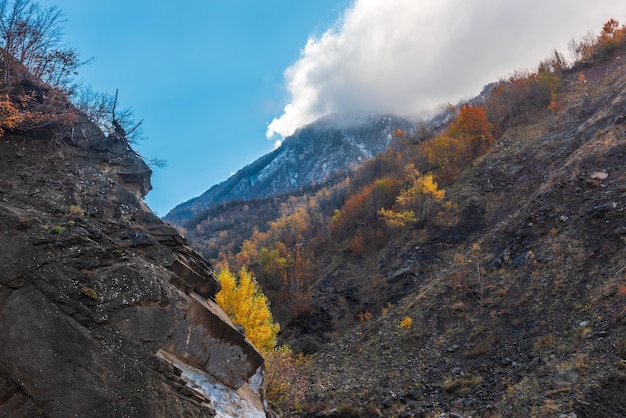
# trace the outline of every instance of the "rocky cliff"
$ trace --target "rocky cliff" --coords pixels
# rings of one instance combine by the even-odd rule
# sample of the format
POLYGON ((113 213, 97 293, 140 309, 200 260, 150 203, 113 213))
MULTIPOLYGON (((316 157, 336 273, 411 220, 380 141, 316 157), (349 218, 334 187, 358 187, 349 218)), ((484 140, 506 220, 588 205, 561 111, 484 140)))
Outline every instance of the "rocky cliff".
POLYGON ((188 246, 176 230, 160 220, 141 201, 150 188, 150 169, 122 138, 105 137, 97 127, 83 117, 52 144, 49 133, 41 132, 29 136, 8 134, 0 138, 0 416, 21 417, 201 417, 220 416, 265 417, 261 396, 263 358, 213 301, 219 286, 208 263, 188 246))

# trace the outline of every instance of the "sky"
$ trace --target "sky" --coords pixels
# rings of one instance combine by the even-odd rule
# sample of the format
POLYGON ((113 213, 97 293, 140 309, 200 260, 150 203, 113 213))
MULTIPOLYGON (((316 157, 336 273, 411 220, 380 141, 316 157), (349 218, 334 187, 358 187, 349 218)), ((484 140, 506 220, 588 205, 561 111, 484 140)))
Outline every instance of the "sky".
POLYGON ((56 6, 64 13, 64 41, 92 63, 79 68, 79 79, 95 90, 113 95, 119 89, 119 108, 132 107, 136 120, 142 120, 145 139, 135 146, 144 157, 167 160, 166 168, 154 168, 153 189, 145 200, 156 214, 163 217, 176 205, 197 196, 279 145, 281 141, 300 127, 328 113, 383 114, 423 118, 448 102, 453 103, 478 95, 483 86, 519 70, 532 69, 555 49, 567 55, 569 40, 598 32, 609 17, 626 23, 626 2, 622 0, 457 0, 197 0, 178 2, 159 0, 109 0, 105 1, 39 0, 43 7, 56 6))

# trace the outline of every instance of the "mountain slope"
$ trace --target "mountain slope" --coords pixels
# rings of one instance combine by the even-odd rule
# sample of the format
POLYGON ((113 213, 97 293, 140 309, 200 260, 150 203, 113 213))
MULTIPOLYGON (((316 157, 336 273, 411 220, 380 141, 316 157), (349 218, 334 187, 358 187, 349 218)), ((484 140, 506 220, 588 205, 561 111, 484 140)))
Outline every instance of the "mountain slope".
POLYGON ((333 115, 319 120, 298 130, 295 134, 285 140, 280 147, 240 170, 224 182, 211 188, 200 196, 179 205, 167 214, 164 219, 177 225, 182 225, 203 209, 225 202, 263 198, 288 193, 301 188, 320 184, 339 173, 344 173, 354 164, 365 161, 386 149, 390 144, 393 132, 398 128, 411 131, 413 125, 407 121, 389 116, 362 118, 347 122, 341 116, 333 115))
MULTIPOLYGON (((586 417, 626 415, 626 263, 626 163, 626 64, 623 47, 562 72, 541 74, 559 87, 551 93, 532 84, 533 78, 512 80, 508 85, 494 85, 492 90, 523 96, 525 86, 531 86, 528 102, 500 101, 506 105, 497 124, 496 144, 452 174, 453 180, 445 184, 445 200, 426 217, 401 228, 385 227, 377 213, 380 208, 392 208, 402 186, 395 163, 429 166, 421 144, 413 140, 401 154, 387 153, 352 173, 349 181, 291 195, 215 206, 200 223, 190 223, 194 245, 204 251, 223 235, 225 243, 215 246, 219 262, 249 266, 262 281, 282 324, 280 339, 298 351, 312 353, 302 401, 289 412, 296 416, 323 417, 437 417, 441 416, 586 417), (245 237, 238 228, 246 216, 263 220, 245 237), (272 220, 254 216, 269 208, 281 208, 272 220), (342 216, 354 221, 341 225, 342 216)), ((481 102, 488 106, 489 91, 481 102)))
POLYGON ((623 124, 626 105, 626 63, 617 55, 606 61, 596 62, 566 75, 554 110, 540 109, 508 122, 494 150, 463 172, 454 185, 446 189, 446 199, 458 205, 460 212, 474 208, 452 228, 441 224, 427 227, 428 239, 407 236, 390 241, 383 249, 358 263, 346 260, 313 289, 314 303, 332 316, 339 315, 336 301, 345 296, 344 306, 352 306, 352 312, 367 309, 373 317, 326 346, 313 359, 313 384, 307 399, 313 407, 311 416, 439 416, 442 412, 468 416, 539 416, 616 417, 625 415, 626 309, 625 247, 626 225, 626 129, 623 124), (422 268, 407 283, 410 293, 391 307, 371 304, 375 293, 384 293, 393 276, 409 259, 422 268), (411 317, 413 325, 403 328, 400 321, 411 317), (471 221, 474 227, 457 229, 471 221))

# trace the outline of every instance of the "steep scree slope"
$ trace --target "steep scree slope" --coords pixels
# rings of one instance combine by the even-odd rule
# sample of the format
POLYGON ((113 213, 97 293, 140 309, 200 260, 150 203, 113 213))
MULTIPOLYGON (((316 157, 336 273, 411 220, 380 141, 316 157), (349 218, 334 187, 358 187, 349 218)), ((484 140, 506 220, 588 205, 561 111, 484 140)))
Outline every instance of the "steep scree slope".
POLYGON ((626 379, 626 169, 626 62, 622 56, 571 71, 565 78, 555 107, 536 111, 511 121, 493 151, 468 168, 447 191, 446 198, 471 215, 453 225, 428 225, 427 239, 398 238, 364 261, 344 261, 332 272, 331 290, 313 289, 313 302, 334 318, 340 315, 336 301, 343 289, 356 289, 344 305, 351 315, 368 310, 373 319, 339 335, 313 358, 312 387, 307 393, 313 416, 371 416, 436 417, 440 416, 523 417, 626 417, 625 383, 626 379), (412 278, 409 295, 385 309, 369 304, 409 257, 422 268, 412 278), (405 328, 398 326, 405 317, 412 318, 412 326, 405 328), (474 228, 462 227, 473 220, 474 228), (381 264, 397 267, 381 269, 381 264))

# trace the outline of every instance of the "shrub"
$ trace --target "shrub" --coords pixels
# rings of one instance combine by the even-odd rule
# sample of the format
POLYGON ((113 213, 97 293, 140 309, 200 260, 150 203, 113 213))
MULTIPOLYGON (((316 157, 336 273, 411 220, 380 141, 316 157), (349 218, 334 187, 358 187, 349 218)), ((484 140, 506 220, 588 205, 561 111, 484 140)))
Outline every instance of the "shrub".
POLYGON ((411 318, 407 316, 400 322, 400 328, 409 330, 412 326, 412 318, 411 318))
POLYGON ((70 205, 68 214, 74 216, 79 216, 79 217, 84 215, 84 211, 80 206, 76 205, 70 205))
POLYGON ((97 292, 92 288, 86 287, 81 287, 80 289, 80 293, 86 296, 90 299, 95 300, 99 299, 98 298, 97 292))
POLYGON ((349 246, 350 250, 356 257, 361 258, 363 257, 364 245, 364 238, 363 234, 361 230, 359 230, 355 236, 351 241, 349 246))
POLYGON ((31 220, 28 218, 19 216, 19 225, 15 228, 19 230, 24 230, 30 228, 31 226, 31 220))
POLYGON ((307 370, 309 366, 309 362, 308 358, 301 354, 294 354, 292 350, 287 346, 281 346, 281 347, 266 353, 265 358, 267 388, 266 393, 267 398, 272 407, 286 415, 289 412, 301 412, 307 387, 307 370))
POLYGON ((475 376, 473 377, 465 377, 447 380, 443 385, 444 390, 448 393, 452 395, 461 395, 465 394, 469 392, 476 386, 483 382, 481 376, 475 376))
POLYGON ((544 349, 550 346, 554 343, 554 337, 550 334, 544 334, 536 339, 534 343, 533 348, 534 350, 539 351, 544 349))
POLYGON ((359 322, 362 326, 363 325, 367 322, 368 322, 372 319, 372 315, 371 312, 362 312, 358 313, 359 322))
POLYGON ((21 122, 21 118, 18 110, 10 99, 8 95, 0 96, 0 135, 3 134, 5 129, 12 129, 17 127, 21 122))

